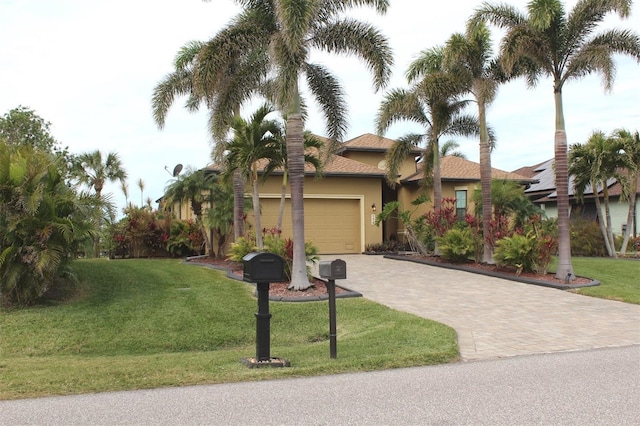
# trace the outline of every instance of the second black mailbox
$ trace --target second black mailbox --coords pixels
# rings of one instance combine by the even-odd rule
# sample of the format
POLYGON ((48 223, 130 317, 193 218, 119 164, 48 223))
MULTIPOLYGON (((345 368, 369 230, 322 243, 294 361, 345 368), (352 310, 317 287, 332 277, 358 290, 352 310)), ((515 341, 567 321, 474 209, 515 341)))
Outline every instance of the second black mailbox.
POLYGON ((319 273, 321 278, 333 280, 340 279, 346 279, 346 262, 340 259, 338 259, 331 261, 321 261, 319 265, 319 273))
POLYGON ((243 256, 243 280, 252 283, 269 283, 285 281, 284 272, 284 259, 276 254, 267 252, 253 252, 243 256))

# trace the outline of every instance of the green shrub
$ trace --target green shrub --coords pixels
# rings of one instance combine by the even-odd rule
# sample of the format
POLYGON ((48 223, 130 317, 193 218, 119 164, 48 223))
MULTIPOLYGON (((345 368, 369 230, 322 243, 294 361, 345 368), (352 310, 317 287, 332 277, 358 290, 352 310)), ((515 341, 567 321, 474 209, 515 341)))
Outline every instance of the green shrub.
POLYGON ((94 236, 91 219, 101 202, 95 197, 79 196, 66 183, 63 167, 46 152, 24 146, 12 147, 0 139, 0 303, 8 305, 30 305, 49 290, 67 281, 72 275, 70 265, 71 260, 88 239, 94 236))
POLYGON ((494 254, 494 258, 500 266, 506 266, 515 267, 517 274, 523 272, 533 272, 535 263, 536 251, 536 238, 529 235, 514 234, 513 236, 504 238, 498 241, 496 247, 494 254))
MULTIPOLYGON (((290 238, 285 238, 283 239, 276 235, 266 235, 264 238, 265 251, 277 254, 283 258, 285 262, 285 269, 284 273, 287 281, 291 280, 291 270, 293 263, 293 240, 290 238)), ((311 275, 310 265, 307 263, 316 263, 319 261, 318 250, 311 242, 305 242, 305 257, 307 264, 307 275, 311 275)))
POLYGON ((461 228, 455 227, 448 231, 441 237, 437 237, 437 241, 439 245, 441 256, 454 262, 465 262, 474 255, 475 247, 473 235, 468 228, 461 228))
POLYGON ((257 251, 258 249, 253 240, 243 237, 239 237, 238 240, 231 244, 227 258, 232 261, 241 262, 244 256, 245 256, 249 253, 257 251))
POLYGON ((599 225, 594 221, 581 219, 571 221, 571 254, 577 256, 606 256, 606 246, 599 225))
POLYGON ((202 254, 204 243, 204 239, 199 227, 194 221, 189 220, 185 221, 175 220, 171 222, 170 234, 167 241, 167 250, 175 256, 180 257, 202 254))

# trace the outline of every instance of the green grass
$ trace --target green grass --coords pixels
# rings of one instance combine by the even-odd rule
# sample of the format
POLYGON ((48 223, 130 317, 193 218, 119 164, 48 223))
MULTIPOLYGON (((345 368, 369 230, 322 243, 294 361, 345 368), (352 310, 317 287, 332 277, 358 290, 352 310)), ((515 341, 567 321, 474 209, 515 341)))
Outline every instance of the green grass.
POLYGON ((640 261, 631 259, 596 258, 580 257, 572 257, 572 264, 576 275, 587 277, 600 281, 601 285, 594 287, 587 287, 575 291, 583 295, 621 301, 629 303, 640 304, 640 261))
POLYGON ((226 278, 221 272, 172 260, 83 260, 73 264, 80 282, 75 297, 65 302, 0 313, 0 399, 7 399, 106 391, 256 380, 371 370, 451 362, 458 358, 455 330, 441 324, 387 308, 362 298, 337 299, 338 359, 329 358, 328 302, 291 303, 271 302, 271 356, 289 359, 292 367, 249 369, 240 362, 242 358, 255 356, 255 312, 258 306, 251 285, 226 278))

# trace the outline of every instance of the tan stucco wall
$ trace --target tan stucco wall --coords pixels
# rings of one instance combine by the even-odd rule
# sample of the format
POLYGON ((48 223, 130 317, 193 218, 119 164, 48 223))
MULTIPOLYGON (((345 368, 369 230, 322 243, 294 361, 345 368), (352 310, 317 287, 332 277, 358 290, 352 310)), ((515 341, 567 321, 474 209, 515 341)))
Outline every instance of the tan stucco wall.
POLYGON ((385 159, 386 154, 379 152, 372 152, 350 151, 345 151, 343 155, 346 158, 376 167, 378 167, 379 163, 385 159))
MULTIPOLYGON (((356 151, 347 151, 342 155, 346 158, 376 167, 379 167, 381 161, 385 160, 387 154, 378 152, 356 151)), ((408 177, 416 172, 416 164, 412 156, 409 156, 400 168, 400 179, 408 177)))
POLYGON ((184 200, 180 202, 175 202, 172 206, 172 214, 175 219, 184 220, 194 219, 194 215, 188 200, 184 200))
MULTIPOLYGON (((479 183, 473 182, 442 182, 442 198, 455 198, 455 191, 467 189, 467 212, 471 214, 475 213, 475 206, 472 200, 475 189, 479 187, 479 183)), ((423 188, 416 184, 411 184, 400 188, 398 192, 398 201, 404 210, 415 208, 410 203, 418 197, 422 193, 423 188)), ((411 216, 414 218, 433 210, 433 189, 428 189, 429 201, 417 207, 415 213, 411 216)))

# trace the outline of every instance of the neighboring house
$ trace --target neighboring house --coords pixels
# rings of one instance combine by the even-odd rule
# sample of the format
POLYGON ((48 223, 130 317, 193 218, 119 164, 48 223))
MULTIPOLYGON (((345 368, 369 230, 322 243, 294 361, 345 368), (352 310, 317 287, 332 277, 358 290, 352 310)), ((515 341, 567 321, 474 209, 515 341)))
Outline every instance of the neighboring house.
MULTIPOLYGON (((385 155, 395 141, 370 134, 365 134, 346 142, 325 164, 321 178, 316 177, 315 170, 309 166, 305 166, 304 196, 305 200, 305 239, 317 246, 321 254, 339 254, 362 253, 367 245, 398 238, 403 232, 402 225, 393 220, 387 221, 380 226, 375 225, 376 215, 381 212, 385 203, 398 200, 403 210, 414 209, 410 204, 424 190, 421 185, 422 175, 418 170, 418 161, 422 150, 416 149, 408 155, 394 187, 389 186, 385 178, 385 155)), ((480 173, 479 164, 457 157, 449 156, 441 158, 443 197, 456 198, 461 213, 468 212, 473 213, 474 207, 469 204, 471 193, 480 187, 480 173)), ((282 171, 276 171, 260 186, 261 213, 262 227, 268 229, 276 226, 281 195, 282 171)), ((493 169, 493 178, 515 180, 522 183, 532 183, 531 179, 521 175, 493 169)), ((284 237, 291 236, 291 212, 287 193, 282 233, 284 237)), ((432 203, 428 203, 417 210, 414 217, 432 209, 432 203)), ((219 168, 213 165, 206 168, 213 172, 219 172, 219 168)), ((252 211, 247 211, 248 221, 252 222, 252 211)), ((247 195, 252 190, 247 186, 247 195)))
MULTIPOLYGON (((532 202, 542 208, 548 218, 557 218, 557 196, 555 184, 555 172, 553 166, 555 160, 551 159, 533 166, 524 167, 514 171, 515 173, 529 177, 538 181, 528 187, 525 192, 532 202)), ((629 205, 628 201, 623 200, 621 184, 615 179, 608 179, 607 184, 609 195, 613 234, 622 235, 626 227, 629 205)), ((569 176, 570 218, 574 219, 581 218, 597 221, 597 214, 594 199, 594 190, 589 186, 584 192, 583 202, 577 199, 573 183, 573 177, 569 176)), ((638 235, 637 223, 640 206, 640 195, 636 201, 634 227, 631 231, 633 236, 638 235)), ((602 188, 598 188, 597 194, 602 198, 602 188)), ((604 218, 604 204, 602 204, 602 212, 604 218)))

